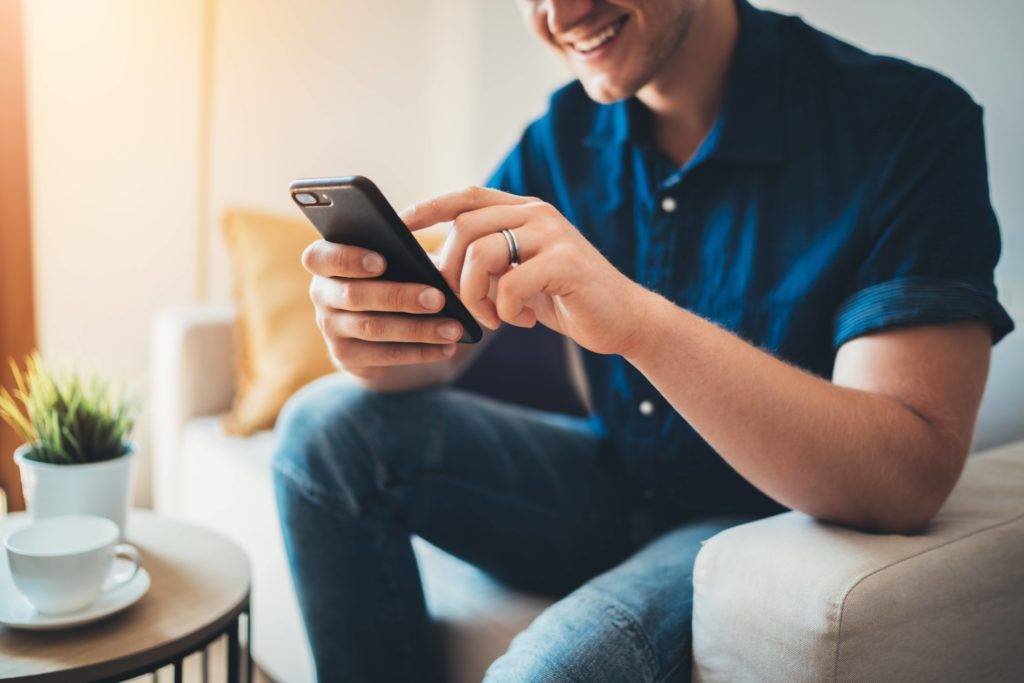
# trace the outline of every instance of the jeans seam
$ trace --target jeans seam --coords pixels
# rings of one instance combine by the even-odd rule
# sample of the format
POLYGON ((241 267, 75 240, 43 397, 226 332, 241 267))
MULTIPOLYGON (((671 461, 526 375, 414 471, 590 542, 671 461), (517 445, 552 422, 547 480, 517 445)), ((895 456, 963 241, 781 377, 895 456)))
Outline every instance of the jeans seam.
MULTIPOLYGON (((371 431, 364 426, 361 420, 349 419, 348 422, 356 439, 361 442, 363 448, 373 466, 375 471, 375 475, 382 469, 386 475, 388 469, 388 465, 384 459, 378 457, 378 449, 376 446, 377 442, 371 437, 371 431)), ((374 419, 380 416, 375 414, 374 419)))
POLYGON ((688 658, 684 656, 681 657, 670 667, 656 679, 656 683, 665 683, 679 671, 680 667, 689 661, 692 661, 692 657, 688 658))
POLYGON ((612 625, 633 639, 634 643, 639 644, 647 671, 646 680, 655 680, 657 676, 657 660, 652 646, 643 630, 639 625, 640 620, 628 610, 609 600, 607 596, 601 595, 600 599, 605 602, 604 609, 618 618, 611 621, 612 625))
POLYGON ((326 503, 339 504, 345 508, 343 501, 335 498, 328 493, 327 490, 315 484, 302 474, 299 469, 278 460, 272 463, 272 469, 277 473, 289 479, 296 488, 305 496, 315 503, 326 503))
POLYGON ((326 490, 309 481, 295 468, 287 464, 274 463, 271 468, 277 473, 288 480, 298 493, 308 499, 311 503, 329 510, 333 515, 347 521, 360 516, 360 511, 352 509, 346 500, 330 495, 326 490))

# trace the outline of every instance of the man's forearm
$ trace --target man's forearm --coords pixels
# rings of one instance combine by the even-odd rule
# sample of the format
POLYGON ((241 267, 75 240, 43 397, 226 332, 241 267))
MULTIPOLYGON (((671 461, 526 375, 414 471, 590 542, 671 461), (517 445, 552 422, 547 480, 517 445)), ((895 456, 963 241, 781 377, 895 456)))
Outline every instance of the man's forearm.
POLYGON ((787 364, 730 333, 650 292, 645 301, 644 335, 625 355, 723 458, 747 480, 784 505, 824 519, 885 531, 910 531, 923 525, 936 511, 958 475, 962 460, 959 451, 967 447, 946 435, 941 427, 898 399, 836 385, 787 364))

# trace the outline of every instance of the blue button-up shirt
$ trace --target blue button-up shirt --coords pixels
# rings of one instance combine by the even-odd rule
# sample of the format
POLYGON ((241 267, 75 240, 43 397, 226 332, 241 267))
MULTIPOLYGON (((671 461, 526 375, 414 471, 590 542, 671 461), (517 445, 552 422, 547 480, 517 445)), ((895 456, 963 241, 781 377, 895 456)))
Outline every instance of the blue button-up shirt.
MULTIPOLYGON (((798 19, 760 10, 740 1, 740 31, 721 114, 691 160, 679 168, 654 147, 648 113, 635 98, 604 106, 590 100, 577 82, 554 93, 547 113, 532 124, 492 178, 491 185, 553 203, 624 275, 785 360, 822 377, 830 377, 838 347, 856 337, 886 328, 977 319, 988 324, 996 341, 1014 325, 997 301, 992 272, 1001 251, 998 225, 990 204, 980 106, 947 78, 904 61, 871 55, 811 28, 798 19)), ((650 498, 682 511, 771 513, 781 508, 732 470, 636 369, 619 357, 584 353, 596 422, 622 463, 637 502, 650 498)))

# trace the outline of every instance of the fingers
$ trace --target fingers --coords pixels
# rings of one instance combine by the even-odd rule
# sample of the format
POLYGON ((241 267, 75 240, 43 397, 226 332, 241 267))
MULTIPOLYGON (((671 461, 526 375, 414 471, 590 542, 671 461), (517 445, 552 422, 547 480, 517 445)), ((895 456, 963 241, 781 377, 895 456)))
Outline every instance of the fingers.
POLYGON ((443 361, 452 357, 455 352, 455 344, 431 344, 388 342, 375 342, 349 338, 330 339, 331 353, 341 366, 347 369, 378 368, 399 365, 408 365, 443 361))
MULTIPOLYGON (((489 234, 499 232, 503 229, 516 229, 516 236, 520 254, 520 262, 530 258, 536 250, 536 242, 524 238, 523 228, 531 217, 530 204, 490 206, 461 214, 454 219, 453 228, 445 244, 441 257, 441 272, 451 286, 458 292, 461 272, 468 247, 477 240, 489 234)), ((506 255, 508 255, 507 242, 503 241, 506 255)))
POLYGON ((401 216, 410 230, 418 230, 443 222, 452 221, 460 214, 494 205, 522 204, 532 200, 530 198, 522 197, 490 188, 471 187, 463 190, 446 194, 419 204, 414 205, 402 211, 401 216))
POLYGON ((302 254, 302 264, 311 274, 329 277, 367 278, 378 276, 385 272, 386 264, 384 258, 375 252, 355 246, 336 244, 321 239, 309 245, 302 254))
POLYGON ((509 248, 504 236, 499 233, 493 233, 475 241, 468 247, 460 281, 460 298, 470 312, 479 320, 492 329, 496 329, 501 322, 493 303, 488 296, 490 288, 491 277, 503 274, 509 269, 509 248))
POLYGON ((526 262, 505 274, 498 280, 495 301, 495 310, 500 319, 517 326, 532 327, 536 321, 535 312, 525 306, 525 302, 538 293, 551 292, 556 289, 554 281, 555 273, 548 259, 542 257, 526 262))
POLYGON ((455 344, 463 335, 462 325, 456 320, 408 313, 433 313, 441 308, 443 297, 438 290, 420 285, 376 281, 340 280, 316 276, 310 293, 315 303, 317 323, 328 344, 332 357, 341 367, 350 370, 434 362, 449 359, 455 354, 455 344), (414 304, 422 299, 417 293, 437 295, 436 304, 427 307, 414 304), (404 312, 390 313, 377 310, 386 306, 404 312), (353 307, 348 310, 333 303, 353 307))
POLYGON ((437 344, 450 344, 459 340, 463 333, 462 326, 456 320, 417 316, 409 316, 379 313, 359 313, 343 311, 324 315, 322 326, 324 333, 333 338, 349 338, 377 342, 395 342, 437 344))
POLYGON ((444 304, 444 295, 440 290, 421 284, 374 280, 343 279, 315 276, 312 281, 310 289, 310 296, 314 303, 325 308, 352 311, 373 311, 399 313, 435 313, 441 310, 444 304))
POLYGON ((403 283, 370 279, 384 272, 386 264, 379 254, 354 246, 333 244, 321 240, 309 246, 303 254, 303 264, 313 275, 309 293, 317 311, 317 322, 338 365, 366 377, 381 373, 379 369, 391 366, 437 362, 449 359, 455 354, 455 344, 464 333, 459 321, 424 316, 441 311, 445 302, 443 293, 436 288, 414 283, 403 283))

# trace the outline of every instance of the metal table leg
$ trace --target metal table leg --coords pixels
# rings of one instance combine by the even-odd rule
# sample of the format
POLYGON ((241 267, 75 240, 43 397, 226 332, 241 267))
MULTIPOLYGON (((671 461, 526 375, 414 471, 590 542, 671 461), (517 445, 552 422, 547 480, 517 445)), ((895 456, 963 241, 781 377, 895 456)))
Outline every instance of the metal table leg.
POLYGON ((241 683, 239 667, 240 662, 239 657, 240 653, 239 638, 239 619, 236 617, 228 631, 228 681, 232 683, 241 683))
POLYGON ((252 618, 250 610, 246 610, 244 614, 246 619, 246 679, 247 683, 252 683, 253 677, 252 639, 252 618))

